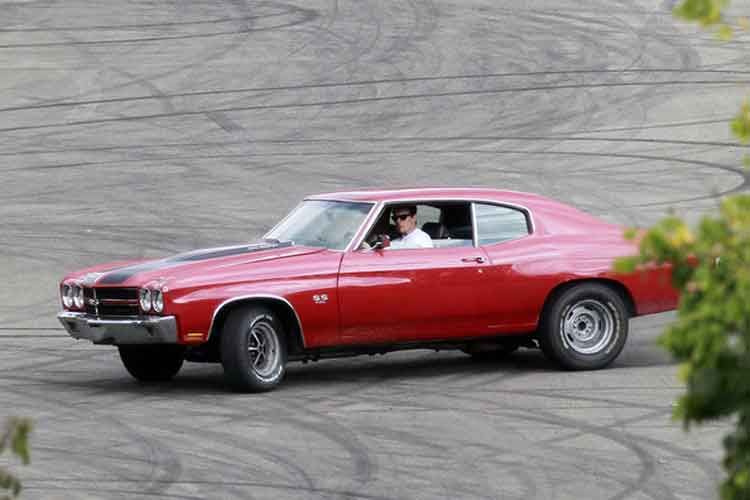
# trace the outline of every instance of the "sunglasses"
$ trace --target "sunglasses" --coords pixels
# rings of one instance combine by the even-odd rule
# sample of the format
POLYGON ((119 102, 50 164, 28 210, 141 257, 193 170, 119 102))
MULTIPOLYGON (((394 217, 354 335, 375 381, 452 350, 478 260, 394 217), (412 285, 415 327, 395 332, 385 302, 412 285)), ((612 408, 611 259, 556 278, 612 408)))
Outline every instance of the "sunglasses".
POLYGON ((396 221, 401 221, 405 220, 410 217, 411 217, 411 214, 407 213, 405 214, 395 214, 392 216, 392 220, 395 222, 396 221))

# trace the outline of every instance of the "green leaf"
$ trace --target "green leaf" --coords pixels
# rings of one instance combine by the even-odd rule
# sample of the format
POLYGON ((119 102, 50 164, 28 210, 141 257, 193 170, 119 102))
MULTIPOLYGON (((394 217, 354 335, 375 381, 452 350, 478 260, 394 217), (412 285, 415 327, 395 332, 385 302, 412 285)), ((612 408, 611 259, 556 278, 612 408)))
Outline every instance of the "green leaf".
POLYGON ((734 135, 739 139, 741 143, 746 144, 750 141, 750 105, 747 100, 743 104, 739 112, 731 122, 731 129, 734 135))
MULTIPOLYGON (((19 457, 24 464, 28 464, 30 460, 28 445, 28 437, 32 427, 31 422, 27 419, 12 418, 8 421, 5 431, 0 437, 0 453, 10 444, 12 453, 19 457)), ((0 500, 6 499, 10 500, 18 496, 21 490, 21 484, 19 480, 2 468, 0 468, 0 489, 6 490, 10 490, 11 496, 0 497, 0 500)))
POLYGON ((17 497, 22 488, 21 483, 13 476, 8 473, 2 469, 0 469, 0 488, 6 490, 10 490, 13 497, 17 497))
POLYGON ((722 41, 730 41, 733 37, 733 31, 732 27, 727 24, 722 24, 717 32, 717 37, 722 41))
POLYGON ((636 239, 638 235, 638 228, 629 227, 625 229, 623 237, 627 240, 631 241, 636 239))
POLYGON ((634 272, 637 266, 638 261, 637 257, 623 257, 615 260, 614 266, 614 271, 617 273, 628 274, 634 272))
POLYGON ((722 10, 728 4, 728 0, 685 0, 679 5, 672 10, 675 16, 688 20, 698 22, 702 25, 706 26, 716 24, 720 22, 722 18, 722 10))

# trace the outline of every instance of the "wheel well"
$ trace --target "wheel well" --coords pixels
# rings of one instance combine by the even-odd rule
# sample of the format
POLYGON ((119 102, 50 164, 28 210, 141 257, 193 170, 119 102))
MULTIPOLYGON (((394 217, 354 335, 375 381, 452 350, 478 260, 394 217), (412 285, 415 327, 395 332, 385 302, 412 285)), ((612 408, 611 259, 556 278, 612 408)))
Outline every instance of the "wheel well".
POLYGON ((220 344, 220 339, 222 332, 223 326, 230 313, 236 309, 250 305, 262 305, 269 308, 279 319, 282 323, 287 340, 288 350, 289 354, 294 354, 304 351, 301 326, 295 312, 290 305, 281 300, 272 298, 249 298, 235 301, 223 307, 218 313, 214 319, 210 334, 209 343, 217 349, 220 344))
POLYGON ((577 279, 561 283, 551 290, 546 299, 540 315, 540 320, 547 309, 561 293, 577 285, 584 283, 598 283, 606 286, 618 293, 623 300, 627 309, 628 316, 632 317, 636 315, 636 310, 633 298, 628 289, 621 283, 615 280, 603 278, 585 278, 583 279, 577 279))

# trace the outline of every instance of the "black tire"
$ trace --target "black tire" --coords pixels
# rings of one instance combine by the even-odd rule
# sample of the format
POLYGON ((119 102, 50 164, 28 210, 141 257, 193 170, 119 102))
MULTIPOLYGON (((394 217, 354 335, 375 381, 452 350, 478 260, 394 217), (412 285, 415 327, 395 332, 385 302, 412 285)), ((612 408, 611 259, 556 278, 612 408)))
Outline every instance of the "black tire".
POLYGON ((142 382, 162 382, 171 380, 179 371, 184 361, 185 349, 182 345, 163 345, 159 344, 151 345, 122 345, 118 346, 120 357, 127 371, 136 379, 142 382))
POLYGON ((490 346, 473 346, 471 345, 461 350, 465 353, 471 356, 475 360, 479 362, 494 362, 506 359, 519 348, 518 344, 507 343, 509 344, 501 344, 490 346))
POLYGON ((573 370, 592 370, 606 367, 618 356, 625 344, 628 332, 629 318, 624 300, 614 289, 599 283, 581 283, 565 290, 552 299, 543 312, 538 333, 540 346, 545 355, 565 368, 573 370))
POLYGON ((281 381, 285 373, 287 358, 287 347, 286 336, 281 322, 270 309, 262 306, 239 307, 231 312, 223 326, 220 343, 220 352, 226 380, 233 389, 242 392, 264 392, 275 388, 281 381))

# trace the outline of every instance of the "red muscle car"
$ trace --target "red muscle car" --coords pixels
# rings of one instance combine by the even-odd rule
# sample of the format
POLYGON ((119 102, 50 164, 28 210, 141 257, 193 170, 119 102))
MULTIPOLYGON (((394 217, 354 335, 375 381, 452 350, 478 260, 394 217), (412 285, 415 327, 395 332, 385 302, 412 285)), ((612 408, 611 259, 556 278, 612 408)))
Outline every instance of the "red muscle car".
POLYGON ((240 391, 264 391, 279 385, 288 362, 417 348, 460 349, 477 358, 497 358, 522 346, 542 348, 543 353, 566 369, 595 369, 607 366, 618 356, 627 338, 629 317, 675 309, 678 298, 667 267, 656 267, 626 275, 612 272, 613 259, 637 252, 633 243, 623 239, 623 228, 539 195, 490 189, 438 188, 329 193, 308 197, 257 243, 195 251, 156 260, 112 263, 68 274, 60 283, 63 311, 57 316, 71 336, 117 346, 126 369, 140 381, 165 381, 175 376, 184 361, 222 362, 228 384, 240 391))

